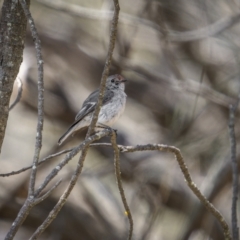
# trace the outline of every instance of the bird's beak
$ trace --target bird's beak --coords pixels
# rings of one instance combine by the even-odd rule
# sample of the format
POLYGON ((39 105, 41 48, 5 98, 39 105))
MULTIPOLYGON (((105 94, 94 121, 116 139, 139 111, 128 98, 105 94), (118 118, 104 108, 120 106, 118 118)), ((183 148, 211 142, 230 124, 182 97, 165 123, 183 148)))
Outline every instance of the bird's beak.
POLYGON ((120 81, 124 83, 128 81, 127 79, 123 79, 120 81))

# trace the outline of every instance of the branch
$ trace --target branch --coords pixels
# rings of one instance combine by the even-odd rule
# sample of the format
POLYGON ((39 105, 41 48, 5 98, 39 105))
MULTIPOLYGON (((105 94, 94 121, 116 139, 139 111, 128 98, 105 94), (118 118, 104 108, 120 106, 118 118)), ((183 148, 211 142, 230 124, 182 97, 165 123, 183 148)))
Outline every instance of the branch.
POLYGON ((25 0, 19 0, 24 11, 25 15, 28 20, 29 23, 32 36, 35 46, 37 60, 38 70, 38 120, 36 137, 35 150, 33 161, 32 171, 31 173, 28 194, 30 197, 34 195, 35 182, 37 171, 37 167, 39 159, 39 157, 42 145, 42 134, 44 118, 44 90, 43 69, 43 61, 41 51, 41 44, 37 31, 35 24, 25 0))
POLYGON ((237 215, 237 210, 238 190, 238 166, 236 154, 236 145, 235 126, 235 115, 239 102, 239 97, 237 102, 234 106, 232 105, 229 106, 229 133, 231 149, 231 153, 232 173, 233 180, 232 185, 233 185, 232 192, 232 215, 231 213, 232 221, 232 228, 233 240, 239 240, 239 233, 237 215))
POLYGON ((93 132, 97 122, 99 113, 101 108, 104 95, 106 86, 106 81, 109 74, 109 72, 112 60, 113 51, 114 49, 117 32, 118 18, 120 9, 119 5, 118 0, 113 0, 114 4, 114 8, 115 8, 113 17, 112 22, 111 29, 110 40, 107 57, 105 63, 104 69, 102 75, 100 86, 100 91, 99 95, 98 100, 95 111, 94 111, 90 126, 89 126, 88 130, 87 135, 88 136, 93 132))
POLYGON ((87 152, 87 148, 86 148, 84 149, 83 150, 81 156, 77 165, 77 167, 67 187, 64 192, 60 198, 58 202, 45 220, 37 229, 29 239, 29 240, 33 240, 38 238, 45 230, 57 216, 57 215, 67 200, 67 199, 76 183, 77 180, 79 175, 80 175, 83 165, 83 160, 85 159, 87 152))
MULTIPOLYGON (((221 214, 206 198, 200 191, 197 187, 195 183, 193 182, 190 174, 179 149, 173 146, 171 146, 160 144, 148 144, 144 145, 128 146, 118 145, 119 150, 124 153, 134 152, 139 151, 156 151, 170 152, 174 154, 182 172, 187 183, 189 187, 196 196, 207 209, 207 210, 211 212, 213 216, 217 219, 221 226, 223 230, 225 238, 225 240, 230 240, 232 239, 230 233, 229 227, 224 218, 221 214)), ((98 144, 93 144, 91 145, 97 146, 101 146, 111 147, 111 144, 105 143, 96 143, 98 144)))
MULTIPOLYGON (((89 144, 94 140, 94 136, 99 140, 101 136, 100 132, 91 137, 90 136, 95 127, 102 102, 106 81, 109 71, 115 42, 119 8, 117 0, 114 0, 115 8, 115 14, 114 14, 111 32, 109 48, 108 54, 102 77, 99 99, 92 121, 87 134, 85 142, 78 147, 73 149, 57 167, 53 169, 36 191, 34 191, 37 168, 42 142, 43 116, 43 109, 44 97, 43 93, 44 89, 43 80, 43 62, 41 54, 41 50, 40 41, 32 18, 28 8, 24 0, 19 0, 24 10, 25 15, 28 18, 37 53, 38 73, 38 121, 36 142, 34 158, 30 180, 28 197, 18 214, 9 231, 6 236, 6 240, 12 240, 17 231, 24 221, 35 204, 39 201, 38 197, 41 192, 56 175, 66 163, 82 149, 82 153, 78 165, 68 187, 53 210, 50 213, 48 217, 40 227, 36 231, 31 238, 36 240, 36 236, 39 236, 57 215, 65 203, 75 184, 82 169, 83 163, 89 148, 89 144), (89 143, 86 143, 88 139, 89 143)), ((102 136, 109 134, 108 130, 102 132, 102 136)))
POLYGON ((17 104, 20 100, 22 95, 22 89, 23 91, 22 84, 23 86, 21 79, 18 77, 16 80, 18 84, 18 91, 17 96, 15 100, 11 105, 9 108, 9 111, 11 111, 17 104))
MULTIPOLYGON (((0 26, 0 85, 1 98, 0 105, 0 153, 1 151, 2 145, 5 134, 6 127, 8 119, 9 111, 9 105, 15 79, 16 79, 22 59, 23 53, 26 30, 27 20, 21 7, 18 1, 14 1, 4 0, 2 7, 0 26)), ((26 1, 29 3, 29 0, 26 1)))
POLYGON ((50 196, 51 193, 59 186, 62 181, 62 179, 60 179, 53 187, 48 190, 45 194, 40 197, 35 199, 34 201, 34 205, 36 205, 43 201, 44 200, 49 196, 50 196))
MULTIPOLYGON (((117 30, 118 18, 119 12, 120 10, 118 0, 113 0, 115 9, 112 24, 111 30, 109 47, 107 57, 104 68, 101 80, 100 89, 97 105, 92 118, 90 126, 89 126, 86 138, 88 138, 93 132, 98 119, 98 117, 101 107, 104 94, 106 85, 106 80, 109 74, 109 70, 111 65, 113 51, 114 49, 117 30)), ((77 180, 82 170, 83 164, 85 159, 91 142, 85 144, 78 162, 77 167, 70 181, 68 186, 61 197, 58 202, 43 223, 42 223, 31 237, 30 239, 37 239, 41 234, 50 224, 54 220, 61 209, 67 200, 67 199, 76 183, 77 180)), ((35 193, 35 196, 37 196, 47 184, 50 180, 48 179, 51 177, 49 174, 49 178, 47 176, 46 180, 39 188, 35 193)), ((108 135, 110 130, 105 130, 104 132, 108 131, 108 135)), ((55 173, 59 169, 54 169, 55 173)))
POLYGON ((118 188, 120 193, 125 210, 125 212, 128 218, 130 226, 129 231, 128 240, 130 240, 132 239, 133 229, 133 221, 131 213, 128 205, 127 202, 122 184, 121 177, 120 163, 119 156, 119 149, 116 140, 116 134, 113 130, 112 132, 111 139, 111 143, 114 150, 114 157, 115 173, 117 181, 118 188))
POLYGON ((19 228, 22 224, 28 215, 30 211, 36 204, 35 205, 35 200, 39 198, 39 196, 42 191, 48 184, 58 173, 72 158, 87 146, 94 141, 98 140, 103 137, 109 135, 110 135, 111 131, 109 130, 106 130, 99 132, 94 135, 89 137, 88 139, 83 142, 78 146, 72 149, 72 151, 66 155, 64 159, 51 171, 45 179, 43 183, 37 189, 32 197, 28 197, 20 210, 9 231, 6 236, 5 240, 12 240, 19 228))
POLYGON ((74 148, 73 149, 70 153, 68 153, 62 161, 50 172, 43 182, 38 188, 35 192, 34 196, 37 197, 38 197, 41 192, 48 184, 58 173, 70 160, 82 150, 83 152, 86 147, 87 146, 93 142, 100 139, 105 136, 109 136, 110 134, 110 130, 106 129, 106 130, 99 132, 89 137, 83 142, 78 146, 74 148))
MULTIPOLYGON (((84 161, 86 157, 89 147, 90 143, 103 137, 111 134, 110 130, 107 129, 105 130, 95 134, 94 136, 90 137, 88 142, 86 141, 79 146, 76 150, 72 150, 74 151, 74 157, 81 149, 82 151, 81 155, 80 157, 76 168, 68 185, 58 202, 45 220, 37 229, 33 234, 30 239, 30 240, 37 239, 42 233, 51 223, 57 216, 57 215, 66 202, 72 190, 75 185, 82 170, 84 161)), ((47 184, 50 180, 49 180, 53 175, 55 176, 62 167, 63 165, 63 160, 52 172, 46 179, 36 192, 37 196, 41 191, 47 184)), ((70 157, 71 152, 65 159, 65 164, 68 162, 66 158, 70 158, 70 157)), ((73 155, 71 158, 72 159, 73 155)))
MULTIPOLYGON (((66 149, 68 150, 64 150, 60 152, 50 155, 44 158, 42 159, 44 160, 39 161, 37 167, 43 163, 53 158, 68 152, 72 151, 74 149, 66 149)), ((15 171, 14 171, 7 173, 0 174, 0 177, 7 177, 21 173, 32 168, 33 165, 30 165, 30 166, 22 168, 22 169, 15 171)))

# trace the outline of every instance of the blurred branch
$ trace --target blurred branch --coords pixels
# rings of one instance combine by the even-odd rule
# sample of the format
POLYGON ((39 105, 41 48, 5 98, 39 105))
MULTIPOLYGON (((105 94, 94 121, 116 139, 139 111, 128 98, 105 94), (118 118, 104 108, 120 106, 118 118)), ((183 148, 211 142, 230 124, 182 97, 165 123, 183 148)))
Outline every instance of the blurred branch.
MULTIPOLYGON (((114 13, 113 11, 104 11, 93 9, 83 7, 75 4, 67 3, 63 1, 57 1, 39 0, 35 0, 38 2, 46 6, 47 7, 70 14, 71 16, 73 15, 78 17, 87 18, 95 20, 111 20, 114 13)), ((125 13, 121 13, 119 17, 119 23, 121 23, 135 25, 141 24, 154 29, 161 32, 161 29, 159 25, 153 22, 146 19, 141 18, 130 15, 125 13)))
POLYGON ((237 215, 237 210, 238 190, 238 184, 239 180, 238 175, 238 166, 236 154, 236 145, 235 126, 235 114, 239 104, 239 96, 236 105, 230 105, 229 108, 229 133, 231 149, 231 154, 232 172, 232 176, 233 180, 232 185, 233 185, 232 194, 232 215, 231 213, 232 221, 232 228, 233 240, 239 240, 239 233, 237 215))
POLYGON ((225 30, 231 27, 235 24, 239 22, 240 18, 240 12, 234 15, 225 17, 219 20, 214 23, 209 25, 206 27, 191 31, 181 32, 183 33, 177 32, 178 33, 169 32, 167 33, 167 37, 169 41, 178 42, 184 42, 200 40, 209 37, 219 34, 225 30))
POLYGON ((114 150, 114 157, 115 173, 117 181, 117 183, 122 200, 125 210, 125 212, 128 218, 130 226, 129 231, 128 240, 130 240, 132 239, 133 227, 133 221, 132 217, 125 195, 124 190, 122 186, 121 177, 120 163, 119 156, 119 149, 116 140, 116 134, 113 130, 112 132, 111 139, 111 143, 114 150))
POLYGON ((22 95, 22 89, 23 91, 22 85, 23 85, 21 80, 18 76, 16 80, 18 84, 18 91, 17 96, 15 100, 11 105, 9 108, 9 111, 11 111, 17 104, 20 100, 22 95))
MULTIPOLYGON (((231 27, 235 24, 239 22, 240 18, 240 13, 233 14, 235 15, 225 17, 206 27, 195 30, 183 32, 179 32, 167 31, 167 40, 174 42, 184 42, 200 40, 209 37, 219 34, 225 30, 231 27)), ((97 20, 110 20, 112 17, 113 11, 104 11, 82 7, 78 5, 68 3, 61 1, 38 0, 36 1, 50 8, 70 14, 79 17, 87 18, 97 20)), ((159 32, 164 35, 164 30, 159 25, 152 21, 145 19, 133 16, 125 13, 121 13, 119 20, 120 23, 135 25, 141 24, 147 27, 149 27, 159 32)))
MULTIPOLYGON (((193 122, 195 115, 197 105, 199 97, 199 95, 200 87, 197 93, 196 92, 196 97, 194 101, 194 103, 192 115, 192 122, 193 122)), ((199 83, 199 86, 202 86, 204 76, 205 72, 205 69, 203 65, 202 69, 199 83)))
MULTIPOLYGON (((175 77, 169 76, 153 69, 148 69, 139 65, 137 65, 133 63, 127 59, 123 59, 125 60, 117 63, 122 65, 120 66, 126 70, 130 70, 133 71, 146 77, 150 80, 153 81, 164 81, 164 83, 172 86, 175 90, 180 91, 186 91, 206 99, 218 105, 228 108, 229 104, 233 104, 235 101, 235 99, 217 91, 204 84, 201 81, 200 83, 194 80, 190 79, 180 79, 175 77)), ((84 52, 93 58, 95 59, 95 56, 89 52, 88 53, 84 52)))
POLYGON ((148 77, 151 81, 157 80, 157 81, 161 80, 170 85, 177 90, 182 91, 186 91, 200 96, 207 99, 212 102, 221 106, 228 108, 229 104, 230 104, 234 103, 234 99, 219 92, 218 92, 211 88, 203 84, 198 82, 191 79, 178 79, 174 77, 168 76, 159 72, 154 70, 154 69, 149 70, 143 67, 132 64, 128 61, 125 61, 124 66, 126 69, 130 69, 138 73, 148 77))

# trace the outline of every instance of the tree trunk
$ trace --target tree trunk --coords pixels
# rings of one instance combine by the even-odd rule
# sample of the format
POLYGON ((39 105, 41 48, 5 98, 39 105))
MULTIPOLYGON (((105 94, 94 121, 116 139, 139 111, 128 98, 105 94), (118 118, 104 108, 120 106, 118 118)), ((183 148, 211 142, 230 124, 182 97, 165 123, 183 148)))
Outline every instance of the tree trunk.
MULTIPOLYGON (((22 59, 24 46, 24 40, 25 38, 27 21, 21 6, 18 0, 4 0, 2 9, 2 13, 0 23, 1 28, 0 29, 0 153, 1 150, 8 118, 9 110, 9 106, 10 98, 12 93, 14 81, 16 79, 22 59)), ((30 0, 26 0, 28 5, 29 5, 30 0)))

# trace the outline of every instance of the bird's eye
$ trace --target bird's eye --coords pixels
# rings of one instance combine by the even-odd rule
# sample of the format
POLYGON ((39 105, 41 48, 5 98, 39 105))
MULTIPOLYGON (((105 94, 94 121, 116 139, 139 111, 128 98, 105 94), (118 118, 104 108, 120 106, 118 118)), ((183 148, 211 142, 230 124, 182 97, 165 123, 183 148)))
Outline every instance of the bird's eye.
POLYGON ((112 79, 111 81, 113 84, 114 80, 114 79, 112 79))

